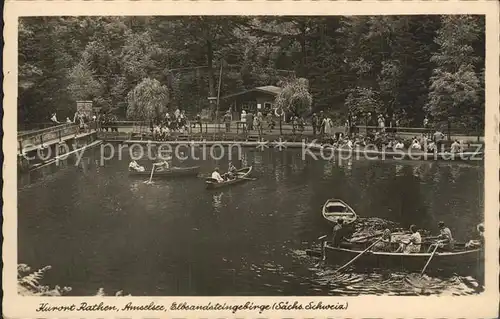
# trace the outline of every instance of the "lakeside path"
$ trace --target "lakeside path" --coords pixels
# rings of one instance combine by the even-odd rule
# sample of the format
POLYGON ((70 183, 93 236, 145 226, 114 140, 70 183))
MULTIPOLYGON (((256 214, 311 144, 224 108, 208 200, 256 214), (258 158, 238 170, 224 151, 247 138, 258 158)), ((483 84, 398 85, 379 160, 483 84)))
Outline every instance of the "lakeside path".
MULTIPOLYGON (((311 126, 306 126, 303 132, 299 135, 298 131, 295 135, 292 132, 292 125, 288 124, 283 124, 282 127, 283 136, 293 136, 298 137, 302 136, 310 138, 314 136, 313 131, 311 126)), ((224 124, 202 123, 202 133, 225 133, 225 128, 224 124)), ((414 132, 420 128, 399 128, 399 130, 395 135, 404 139, 409 139, 415 136, 419 136, 422 132, 414 132)), ((478 137, 473 135, 451 134, 451 140, 457 139, 466 142, 478 142, 478 137)), ((118 128, 118 132, 121 133, 130 134, 136 132, 136 128, 132 126, 123 126, 118 128)), ((269 129, 263 129, 263 135, 280 136, 280 130, 278 126, 271 130, 269 129)), ((232 122, 229 134, 235 134, 243 135, 241 127, 237 128, 237 122, 232 122)), ((198 125, 193 127, 188 127, 188 134, 192 134, 195 135, 200 133, 200 127, 198 125)), ((344 127, 334 127, 332 131, 344 133, 344 127)), ((248 135, 258 135, 258 130, 251 130, 248 135)), ((361 135, 366 133, 365 128, 361 126, 360 131, 361 135)), ((484 142, 484 136, 479 136, 479 142, 484 142)), ((148 131, 149 127, 144 129, 148 131)))

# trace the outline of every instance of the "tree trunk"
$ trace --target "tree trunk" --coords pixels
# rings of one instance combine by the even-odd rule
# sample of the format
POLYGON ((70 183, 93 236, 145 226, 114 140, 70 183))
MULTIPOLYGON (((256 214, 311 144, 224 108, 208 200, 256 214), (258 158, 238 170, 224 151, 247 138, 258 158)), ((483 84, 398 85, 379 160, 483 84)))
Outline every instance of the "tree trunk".
POLYGON ((279 121, 280 135, 283 135, 282 130, 282 116, 279 116, 279 121))
MULTIPOLYGON (((210 97, 214 97, 216 96, 215 89, 215 81, 213 67, 213 53, 212 42, 209 40, 206 41, 207 49, 207 59, 208 73, 209 95, 210 97)), ((215 110, 215 103, 213 103, 213 100, 210 100, 211 106, 210 104, 210 109, 213 117, 215 110)))
POLYGON ((306 77, 307 75, 306 60, 306 39, 307 25, 305 21, 301 25, 301 32, 300 39, 301 53, 300 76, 302 77, 306 77))
POLYGON ((451 138, 451 124, 449 118, 447 121, 447 134, 448 142, 451 138))

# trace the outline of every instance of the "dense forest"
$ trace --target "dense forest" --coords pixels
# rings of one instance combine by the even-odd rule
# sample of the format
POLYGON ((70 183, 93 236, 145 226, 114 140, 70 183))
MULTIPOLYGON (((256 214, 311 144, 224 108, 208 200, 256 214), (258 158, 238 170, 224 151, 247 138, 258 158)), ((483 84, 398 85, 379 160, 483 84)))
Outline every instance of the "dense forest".
POLYGON ((191 114, 208 107, 207 97, 217 95, 220 74, 221 96, 264 85, 283 85, 293 78, 305 78, 310 95, 312 111, 324 111, 331 114, 332 119, 342 122, 348 113, 362 117, 369 112, 398 119, 399 125, 421 126, 426 115, 433 124, 450 124, 454 127, 472 130, 482 129, 484 121, 484 102, 485 25, 483 16, 430 16, 372 16, 292 17, 272 16, 250 17, 241 16, 137 17, 28 17, 19 20, 19 41, 18 122, 23 123, 46 122, 51 112, 58 112, 59 117, 71 116, 75 110, 77 100, 91 100, 102 110, 113 112, 123 119, 127 116, 127 108, 139 99, 146 99, 143 103, 156 103, 170 109, 180 108, 191 114))

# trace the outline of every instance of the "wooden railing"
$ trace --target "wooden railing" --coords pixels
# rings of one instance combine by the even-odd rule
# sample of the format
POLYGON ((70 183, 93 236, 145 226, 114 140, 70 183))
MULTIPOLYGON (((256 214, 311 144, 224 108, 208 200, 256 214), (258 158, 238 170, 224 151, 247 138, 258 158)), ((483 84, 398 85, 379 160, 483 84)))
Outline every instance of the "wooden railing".
POLYGON ((61 141, 69 135, 76 135, 79 131, 78 126, 72 123, 64 123, 66 124, 57 125, 47 128, 26 133, 22 133, 18 134, 17 138, 18 144, 18 150, 21 150, 27 147, 41 145, 48 142, 56 140, 61 141))

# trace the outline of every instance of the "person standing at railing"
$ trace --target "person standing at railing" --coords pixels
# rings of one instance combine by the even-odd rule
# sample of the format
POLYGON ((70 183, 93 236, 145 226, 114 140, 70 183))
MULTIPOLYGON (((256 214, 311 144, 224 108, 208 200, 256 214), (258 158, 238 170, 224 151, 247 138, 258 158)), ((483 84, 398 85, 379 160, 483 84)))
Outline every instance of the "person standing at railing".
POLYGON ((178 119, 179 127, 180 131, 187 131, 187 120, 185 115, 185 111, 182 111, 179 116, 179 121, 178 119))
POLYGON ((50 120, 55 124, 60 124, 60 123, 57 119, 56 112, 54 112, 51 116, 50 120))
POLYGON ((276 124, 273 116, 272 112, 268 112, 268 114, 266 116, 267 127, 268 127, 270 133, 273 130, 276 124))
MULTIPOLYGON (((226 132, 230 132, 231 120, 231 115, 230 110, 227 110, 223 117, 223 120, 225 124, 225 130, 226 132)), ((201 123, 200 126, 201 128, 201 123)))
POLYGON ((78 111, 75 114, 73 122, 76 123, 78 123, 79 131, 80 134, 85 128, 85 118, 84 114, 78 111))
POLYGON ((319 128, 319 132, 320 136, 323 136, 324 134, 324 126, 325 116, 323 111, 320 111, 319 120, 318 118, 319 128))
POLYGON ((261 136, 263 132, 263 127, 262 129, 263 123, 263 115, 260 111, 257 114, 256 118, 255 116, 255 127, 258 131, 259 137, 261 136))
POLYGON ((444 134, 441 132, 436 130, 434 134, 433 133, 434 140, 436 144, 437 151, 439 152, 443 151, 442 149, 442 145, 444 137, 444 134))
POLYGON ((380 131, 381 132, 385 132, 385 119, 383 115, 381 113, 378 117, 378 124, 380 131))
POLYGON ((313 136, 315 137, 317 133, 317 130, 319 125, 318 121, 318 117, 317 117, 316 113, 314 113, 312 114, 311 123, 313 131, 313 136))
POLYGON ((323 123, 322 125, 326 139, 330 140, 332 139, 333 131, 333 122, 330 118, 326 116, 323 121, 323 123))
POLYGON ((253 130, 253 120, 254 116, 252 112, 248 112, 246 118, 247 127, 249 131, 253 130))
POLYGON ((247 130, 246 124, 247 116, 246 111, 244 110, 242 110, 240 121, 241 121, 244 134, 247 130))

